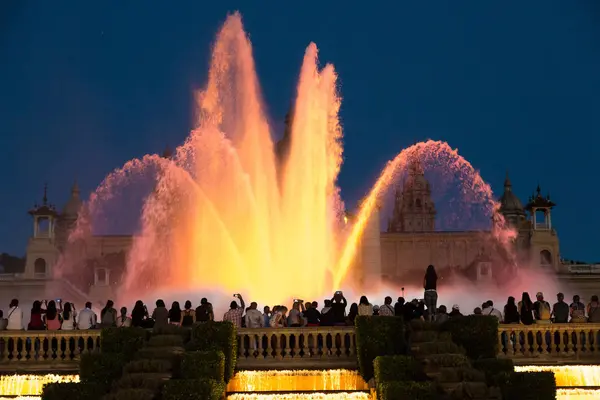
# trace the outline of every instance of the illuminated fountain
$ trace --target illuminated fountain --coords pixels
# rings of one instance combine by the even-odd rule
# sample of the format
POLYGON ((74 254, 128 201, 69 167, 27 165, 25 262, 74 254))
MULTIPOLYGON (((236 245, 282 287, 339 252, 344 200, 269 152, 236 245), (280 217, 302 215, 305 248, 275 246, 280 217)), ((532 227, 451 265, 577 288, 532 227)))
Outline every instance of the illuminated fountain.
MULTIPOLYGON (((319 299, 341 288, 354 288, 349 276, 363 232, 375 207, 395 180, 417 161, 426 169, 436 168, 455 181, 465 204, 476 204, 488 223, 497 209, 491 189, 469 163, 444 142, 432 141, 418 143, 404 150, 387 165, 363 202, 352 224, 344 224, 344 207, 336 183, 342 160, 341 129, 338 116, 341 101, 337 91, 337 77, 332 64, 318 69, 316 45, 307 46, 302 66, 284 154, 277 154, 263 106, 250 43, 243 29, 240 15, 236 13, 228 17, 217 37, 213 52, 207 87, 197 96, 198 116, 196 128, 170 158, 150 155, 129 162, 108 176, 92 195, 69 239, 72 248, 64 253, 57 270, 65 274, 81 271, 75 267, 85 256, 85 243, 93 229, 92 224, 120 187, 149 171, 156 174, 154 189, 144 203, 139 234, 135 236, 127 265, 120 302, 126 305, 139 298, 209 292, 213 296, 229 296, 243 288, 248 298, 266 304, 284 303, 293 297, 319 299)), ((502 217, 498 216, 492 236, 503 246, 515 233, 505 229, 502 217)), ((462 215, 463 220, 470 220, 470 215, 462 215)))
POLYGON ((74 382, 79 382, 79 375, 62 375, 48 374, 46 375, 0 375, 0 399, 3 396, 37 396, 41 394, 43 386, 48 383, 52 383, 59 382, 63 383, 74 382))
POLYGON ((531 372, 550 371, 554 373, 557 387, 600 387, 600 365, 562 365, 560 366, 516 366, 514 371, 521 372, 531 372))

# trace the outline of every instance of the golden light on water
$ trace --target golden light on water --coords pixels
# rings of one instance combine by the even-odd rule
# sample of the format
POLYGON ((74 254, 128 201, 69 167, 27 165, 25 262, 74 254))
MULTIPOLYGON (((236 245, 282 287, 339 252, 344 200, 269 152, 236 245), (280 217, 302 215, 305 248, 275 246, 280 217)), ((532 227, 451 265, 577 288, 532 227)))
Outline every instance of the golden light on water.
POLYGON ((600 399, 600 390, 576 389, 557 389, 557 400, 596 400, 600 399))
POLYGON ((280 391, 284 392, 297 391, 328 391, 332 390, 341 391, 369 390, 368 385, 357 372, 343 369, 337 369, 333 370, 302 370, 242 371, 237 373, 229 383, 227 387, 227 392, 263 392, 280 391))
POLYGON ((235 394, 227 396, 227 399, 232 400, 367 400, 371 399, 370 393, 358 392, 341 392, 339 393, 298 393, 276 394, 235 394))
POLYGON ((555 377, 557 387, 583 387, 587 386, 596 387, 600 387, 600 365, 566 365, 564 366, 515 366, 515 371, 520 372, 529 372, 552 371, 555 377))
POLYGON ((43 386, 48 383, 61 382, 79 382, 79 375, 60 375, 49 374, 45 375, 6 375, 0 376, 0 396, 33 396, 41 394, 43 386))

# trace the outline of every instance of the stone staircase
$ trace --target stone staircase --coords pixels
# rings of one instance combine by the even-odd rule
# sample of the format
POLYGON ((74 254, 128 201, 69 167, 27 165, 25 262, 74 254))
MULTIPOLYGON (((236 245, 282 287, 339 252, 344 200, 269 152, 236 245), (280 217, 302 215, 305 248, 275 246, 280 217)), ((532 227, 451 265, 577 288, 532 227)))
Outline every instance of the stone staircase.
POLYGON ((452 342, 449 332, 440 332, 435 324, 419 323, 412 325, 411 344, 411 351, 413 356, 422 363, 425 373, 429 378, 437 382, 444 390, 450 399, 493 400, 501 400, 501 395, 498 388, 489 387, 486 382, 486 378, 484 373, 473 368, 463 349, 452 342))

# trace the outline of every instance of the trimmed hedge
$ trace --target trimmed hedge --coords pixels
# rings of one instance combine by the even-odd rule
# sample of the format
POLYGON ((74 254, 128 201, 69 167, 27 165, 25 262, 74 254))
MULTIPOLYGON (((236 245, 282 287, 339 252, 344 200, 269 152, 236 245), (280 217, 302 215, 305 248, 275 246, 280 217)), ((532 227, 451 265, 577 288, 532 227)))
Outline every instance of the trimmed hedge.
POLYGON ((465 350, 453 342, 449 341, 433 341, 431 342, 423 342, 415 345, 418 349, 419 354, 424 356, 436 354, 465 354, 465 350))
POLYGON ((133 388, 127 389, 121 389, 113 393, 109 394, 101 400, 155 400, 155 393, 149 390, 145 389, 133 388))
POLYGON ((396 356, 378 356, 374 361, 374 374, 376 382, 379 383, 397 381, 420 380, 422 372, 421 364, 411 357, 407 356, 398 355, 396 356))
POLYGON ((146 345, 149 347, 184 347, 184 342, 183 338, 179 335, 166 334, 164 335, 152 336, 146 345))
POLYGON ((162 395, 162 400, 220 400, 225 392, 225 384, 211 379, 186 379, 182 380, 171 380, 167 382, 163 388, 162 395))
POLYGON ((506 374, 507 380, 505 384, 501 387, 502 391, 502 395, 504 399, 533 400, 556 400, 556 384, 553 372, 545 371, 543 372, 514 372, 506 374))
POLYGON ((97 389, 107 393, 110 389, 112 383, 120 378, 126 362, 124 354, 98 353, 92 353, 90 354, 82 354, 79 367, 80 379, 82 383, 94 384, 97 385, 97 389))
POLYGON ((224 382, 225 366, 225 357, 222 351, 218 351, 204 352, 197 351, 193 352, 189 352, 184 355, 181 366, 181 375, 183 379, 213 379, 218 382, 224 382))
POLYGON ((479 316, 471 315, 458 318, 453 318, 441 325, 441 329, 450 332, 453 340, 456 344, 465 348, 467 356, 472 359, 488 358, 492 358, 496 357, 498 349, 498 329, 499 323, 497 318, 493 316, 479 316))
POLYGON ((69 399, 101 400, 105 393, 104 388, 96 384, 80 382, 81 383, 50 383, 43 386, 41 397, 42 400, 64 400, 69 399))
POLYGON ((485 373, 487 384, 493 386, 498 386, 500 380, 502 380, 501 374, 509 374, 514 372, 514 362, 510 359, 506 359, 491 358, 487 359, 483 359, 475 360, 472 363, 473 368, 474 368, 485 373))
POLYGON ((433 382, 394 381, 389 382, 384 382, 377 385, 377 396, 378 400, 396 400, 400 399, 423 400, 436 400, 440 399, 441 393, 437 385, 433 382))
POLYGON ((373 361, 379 356, 401 355, 406 353, 406 345, 404 325, 402 317, 376 316, 359 316, 355 318, 356 334, 356 339, 357 355, 359 371, 365 380, 369 381, 374 375, 373 361))
POLYGON ((426 357, 427 363, 434 367, 438 367, 442 368, 447 367, 470 367, 470 363, 467 357, 463 355, 459 354, 435 354, 426 357))
POLYGON ((101 349, 102 353, 112 353, 123 354, 127 359, 131 359, 137 350, 139 350, 145 343, 148 333, 145 329, 132 327, 130 328, 106 328, 101 331, 101 349))
POLYGON ((440 372, 440 382, 486 382, 486 376, 483 371, 468 367, 450 367, 446 368, 442 368, 440 372))
POLYGON ((412 344, 424 342, 443 341, 451 341, 452 339, 450 332, 443 332, 431 330, 419 330, 411 332, 411 340, 412 344))
POLYGON ((182 337, 185 344, 191 339, 191 328, 188 328, 175 325, 165 325, 167 326, 160 327, 153 329, 152 334, 153 336, 168 335, 177 335, 182 337))
POLYGON ((139 373, 143 372, 152 373, 165 373, 171 371, 173 367, 172 364, 169 360, 143 359, 141 360, 135 360, 130 362, 124 366, 123 371, 125 374, 130 373, 139 373))
POLYGON ((228 321, 219 322, 213 321, 207 322, 199 323, 195 324, 192 330, 192 340, 185 348, 189 351, 220 351, 224 354, 225 360, 225 370, 224 377, 226 383, 234 376, 237 359, 237 335, 234 325, 228 321))

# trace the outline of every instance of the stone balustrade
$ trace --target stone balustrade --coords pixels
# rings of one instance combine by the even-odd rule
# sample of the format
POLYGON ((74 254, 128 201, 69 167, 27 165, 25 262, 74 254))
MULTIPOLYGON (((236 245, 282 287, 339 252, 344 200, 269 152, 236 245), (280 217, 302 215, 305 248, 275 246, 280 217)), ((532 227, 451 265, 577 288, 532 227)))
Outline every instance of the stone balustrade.
POLYGON ((70 370, 77 369, 78 361, 81 354, 91 352, 100 347, 100 330, 46 331, 0 331, 0 370, 6 371, 27 370, 44 370, 48 371, 59 370, 70 370))
POLYGON ((505 357, 512 358, 516 364, 555 364, 581 362, 586 363, 592 362, 596 363, 600 361, 600 324, 594 323, 567 323, 565 324, 535 324, 526 326, 520 324, 500 325, 498 338, 499 346, 499 357, 505 357))
MULTIPOLYGON (((238 368, 243 370, 252 369, 318 369, 356 368, 356 348, 354 327, 304 327, 300 328, 266 328, 238 330, 238 368)), ((600 363, 600 324, 587 323, 579 324, 568 324, 500 325, 498 338, 499 350, 498 356, 513 359, 516 364, 537 364, 600 363)), ((0 371, 28 370, 33 371, 76 370, 80 355, 100 349, 100 330, 76 330, 71 331, 0 331, 0 371)))
POLYGON ((238 369, 258 369, 262 368, 285 369, 312 368, 356 368, 355 335, 354 327, 304 327, 300 328, 271 328, 239 329, 238 334, 238 369))

